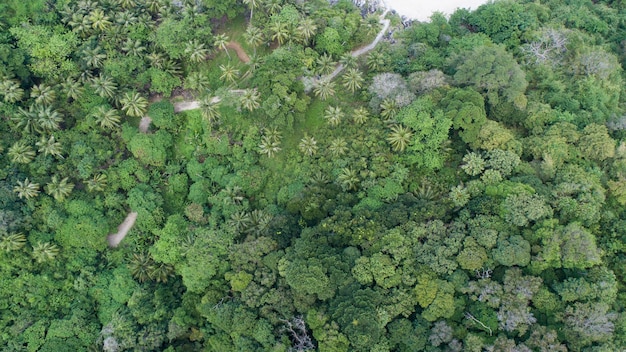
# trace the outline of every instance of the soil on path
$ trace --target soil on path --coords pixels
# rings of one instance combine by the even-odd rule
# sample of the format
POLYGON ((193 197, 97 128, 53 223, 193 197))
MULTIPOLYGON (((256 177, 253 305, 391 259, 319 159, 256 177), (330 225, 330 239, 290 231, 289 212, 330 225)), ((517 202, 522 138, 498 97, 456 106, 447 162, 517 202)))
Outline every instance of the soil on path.
POLYGON ((134 224, 136 220, 138 213, 136 212, 130 212, 122 223, 119 225, 117 233, 111 234, 107 237, 108 242, 110 247, 114 248, 118 246, 121 241, 122 241, 134 224))
POLYGON ((251 61, 249 57, 245 51, 242 47, 238 42, 230 41, 232 42, 227 43, 225 47, 235 50, 236 53, 238 57, 242 62, 247 64, 251 61))

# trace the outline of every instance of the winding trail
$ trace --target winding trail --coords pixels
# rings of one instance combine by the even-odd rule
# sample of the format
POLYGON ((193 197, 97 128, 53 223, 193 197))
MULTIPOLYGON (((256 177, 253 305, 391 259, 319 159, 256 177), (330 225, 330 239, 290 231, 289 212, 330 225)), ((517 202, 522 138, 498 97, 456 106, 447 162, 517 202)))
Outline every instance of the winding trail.
POLYGON ((249 56, 238 42, 231 41, 226 44, 226 47, 235 50, 236 53, 239 59, 244 63, 248 64, 251 60, 249 56))

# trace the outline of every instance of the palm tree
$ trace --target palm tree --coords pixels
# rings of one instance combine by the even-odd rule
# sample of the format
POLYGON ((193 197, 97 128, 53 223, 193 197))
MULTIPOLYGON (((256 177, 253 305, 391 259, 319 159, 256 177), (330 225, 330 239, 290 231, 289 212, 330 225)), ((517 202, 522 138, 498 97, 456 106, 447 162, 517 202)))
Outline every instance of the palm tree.
POLYGON ((277 13, 281 10, 282 5, 281 4, 281 0, 266 0, 265 3, 265 7, 267 12, 271 15, 273 15, 277 13))
POLYGON ((92 24, 88 16, 78 13, 73 13, 70 21, 68 21, 68 25, 71 27, 73 32, 79 34, 83 38, 88 37, 92 32, 92 24))
POLYGON ((46 139, 43 135, 38 143, 35 145, 39 147, 38 152, 42 153, 46 156, 51 155, 60 159, 63 159, 61 143, 55 140, 55 136, 51 136, 46 139))
POLYGON ((237 69, 229 63, 225 65, 220 65, 219 67, 222 72, 220 79, 234 83, 239 74, 239 70, 237 69))
POLYGON ((164 64, 165 64, 166 58, 164 54, 159 52, 154 52, 154 51, 149 54, 146 57, 150 63, 151 67, 159 69, 162 69, 164 64))
POLYGON ((380 115, 386 120, 390 120, 394 118, 398 112, 399 108, 398 105, 394 99, 389 98, 384 100, 383 101, 380 106, 381 107, 381 111, 380 115))
POLYGON ((134 92, 126 92, 120 101, 122 105, 122 109, 128 116, 141 117, 145 115, 148 105, 148 101, 138 93, 134 92))
POLYGON ((308 136, 305 132, 305 135, 301 140, 299 144, 299 148, 301 152, 307 156, 311 156, 317 153, 318 148, 317 143, 317 141, 312 136, 308 136))
POLYGON ((261 142, 259 146, 259 152, 266 155, 271 158, 278 152, 281 150, 280 143, 279 139, 269 137, 267 136, 263 136, 261 140, 261 142))
POLYGON ((400 152, 404 151, 411 141, 413 134, 410 129, 401 125, 396 125, 391 128, 391 133, 387 139, 390 143, 395 151, 400 151, 400 152))
POLYGON ((30 182, 31 181, 27 178, 23 181, 17 181, 17 186, 14 187, 13 191, 17 194, 20 199, 22 198, 29 199, 34 197, 39 194, 39 184, 30 182))
POLYGON ((10 234, 3 236, 0 240, 0 250, 7 252, 18 250, 24 247, 26 243, 26 236, 21 233, 13 233, 15 234, 10 234))
POLYGON ((367 109, 363 107, 359 107, 361 108, 356 108, 353 113, 353 118, 354 122, 358 124, 362 124, 366 122, 367 121, 369 117, 369 113, 367 109))
POLYGON ((345 154, 346 153, 348 149, 347 147, 347 143, 344 138, 335 138, 331 143, 328 149, 333 157, 338 157, 345 154))
POLYGON ((242 195, 242 191, 241 187, 237 186, 235 186, 231 187, 229 184, 223 191, 225 197, 224 198, 224 203, 227 204, 232 204, 241 205, 244 199, 244 196, 242 195))
POLYGON ((174 269, 171 265, 162 263, 156 264, 155 262, 155 268, 148 274, 152 279, 159 283, 166 283, 170 277, 174 277, 174 269))
POLYGON ((210 86, 210 82, 207 76, 203 73, 195 71, 189 74, 185 80, 184 85, 185 89, 190 90, 197 92, 207 92, 210 86))
POLYGON ((166 9, 165 3, 161 0, 147 0, 146 2, 146 6, 150 13, 150 14, 155 15, 159 15, 163 13, 166 9))
POLYGON ((3 99, 5 103, 13 103, 21 100, 24 94, 24 90, 20 87, 19 83, 13 80, 4 80, 0 85, 0 94, 4 95, 3 99))
POLYGON ((343 168, 338 176, 338 180, 344 190, 356 190, 358 185, 359 180, 356 171, 346 167, 347 168, 343 168))
POLYGON ((254 10, 259 4, 259 0, 243 0, 243 3, 249 7, 250 9, 250 23, 252 23, 254 10))
POLYGON ((355 68, 351 68, 346 71, 342 78, 344 82, 343 85, 347 88, 353 93, 358 89, 360 89, 364 80, 363 76, 359 70, 355 68))
POLYGON ((185 54, 187 54, 191 62, 195 62, 197 63, 201 62, 205 59, 208 54, 209 50, 205 48, 204 44, 200 43, 195 40, 191 40, 193 41, 188 42, 185 49, 185 54))
POLYGON ((32 161, 35 156, 35 152, 30 145, 28 145, 23 141, 20 140, 12 145, 9 149, 7 154, 13 163, 17 163, 26 164, 32 161))
POLYGON ((201 115, 211 123, 212 123, 220 117, 219 107, 220 101, 218 97, 207 96, 201 100, 199 104, 201 115))
POLYGON ((112 98, 115 96, 117 87, 114 81, 110 77, 104 76, 101 73, 99 76, 92 79, 92 86, 97 94, 105 98, 112 98))
POLYGON ((89 19, 92 23, 92 27, 101 31, 104 31, 109 28, 109 27, 112 23, 109 17, 105 15, 103 11, 100 9, 95 9, 89 13, 89 19))
POLYGON ((258 236, 263 234, 267 230, 272 219, 273 218, 271 214, 268 214, 261 210, 257 209, 250 213, 250 226, 246 230, 246 232, 251 233, 258 236))
POLYGON ((243 211, 239 212, 237 212, 232 214, 228 222, 228 226, 232 228, 237 232, 244 232, 248 227, 250 223, 250 215, 247 213, 243 211))
POLYGON ((374 71, 378 71, 381 70, 385 63, 384 56, 380 51, 373 51, 368 55, 367 60, 367 64, 370 70, 374 71))
POLYGON ((54 175, 51 180, 51 182, 46 185, 46 192, 50 195, 56 200, 60 202, 64 201, 71 193, 75 185, 69 182, 67 177, 60 180, 54 175))
POLYGON ((344 65, 344 67, 348 69, 353 68, 355 68, 357 63, 357 58, 353 56, 350 52, 346 52, 341 56, 339 60, 340 64, 344 65))
POLYGON ((257 88, 254 89, 245 89, 240 99, 241 99, 241 103, 243 107, 249 111, 252 111, 260 107, 259 99, 260 101, 260 95, 256 89, 257 88))
POLYGON ((178 76, 181 72, 181 68, 180 64, 176 61, 171 59, 168 59, 163 62, 163 70, 168 73, 174 76, 178 76))
POLYGON ((281 133, 275 127, 273 128, 264 128, 263 131, 263 135, 266 137, 280 141, 281 137, 281 133))
POLYGON ((308 43, 311 38, 315 35, 317 28, 317 27, 313 19, 309 17, 308 17, 303 20, 302 20, 301 24, 297 27, 298 33, 303 39, 305 43, 308 43))
POLYGON ((119 4, 122 8, 127 9, 132 9, 136 7, 137 5, 136 0, 119 0, 119 4))
POLYGON ((105 191, 104 190, 107 184, 107 178, 106 174, 97 174, 92 178, 87 181, 87 188, 89 192, 101 191, 105 191))
POLYGON ((331 126, 336 126, 340 123, 342 118, 344 117, 344 113, 342 111, 340 107, 336 107, 330 106, 325 110, 324 117, 328 122, 331 126))
POLYGON ((52 104, 56 98, 56 94, 52 87, 42 84, 38 84, 40 85, 33 86, 31 90, 31 97, 35 99, 35 103, 41 105, 52 104))
POLYGON ((92 115, 95 119, 98 124, 103 128, 108 129, 112 129, 118 127, 120 122, 120 117, 118 112, 116 109, 110 108, 107 106, 99 106, 92 115))
POLYGON ((248 27, 244 35, 244 37, 247 43, 252 46, 254 51, 254 55, 256 55, 256 51, 257 47, 263 43, 264 39, 263 33, 262 30, 257 27, 252 26, 248 26, 248 27))
POLYGON ((57 246, 48 242, 38 242, 38 244, 33 247, 32 257, 38 262, 36 263, 41 263, 52 260, 58 255, 59 251, 57 246))
POLYGON ((284 42, 289 36, 289 30, 286 24, 280 21, 274 21, 270 24, 269 29, 272 34, 271 39, 274 40, 278 41, 279 45, 282 45, 284 42))
POLYGON ((324 79, 317 82, 316 82, 314 90, 314 94, 324 100, 335 94, 334 83, 328 79, 324 79))
POLYGON ((229 37, 225 34, 219 34, 214 37, 214 46, 219 48, 225 51, 230 61, 231 58, 229 53, 227 49, 227 45, 229 41, 229 37))
POLYGON ((78 100, 82 95, 83 91, 83 89, 80 83, 70 77, 67 77, 65 81, 60 84, 62 90, 64 91, 68 98, 70 98, 74 100, 78 100))
POLYGON ((35 112, 38 126, 44 131, 50 132, 60 129, 60 124, 63 120, 61 116, 57 111, 52 109, 52 107, 48 106, 35 106, 35 112))
POLYGON ((107 57, 107 55, 101 51, 103 50, 98 46, 94 47, 96 48, 90 49, 86 49, 82 51, 84 61, 89 68, 99 68, 103 66, 104 61, 107 57))
POLYGON ((154 262, 150 256, 146 253, 134 253, 128 265, 129 268, 133 277, 141 283, 151 279, 151 273, 155 270, 154 262))
POLYGON ((128 27, 133 25, 138 22, 137 21, 137 17, 130 11, 124 11, 120 12, 115 13, 115 22, 119 25, 123 27, 128 27))
POLYGON ((334 69, 336 64, 332 59, 333 58, 325 53, 317 59, 317 71, 318 73, 323 75, 332 73, 334 69))
POLYGON ((129 38, 125 42, 121 48, 124 53, 125 51, 127 55, 140 56, 143 54, 146 49, 144 45, 143 47, 141 40, 137 40, 133 41, 133 40, 129 38))
POLYGON ((37 122, 37 114, 35 110, 35 106, 31 105, 27 111, 20 107, 18 109, 18 114, 11 119, 16 123, 16 127, 22 128, 25 133, 29 134, 33 134, 39 130, 39 126, 37 122))

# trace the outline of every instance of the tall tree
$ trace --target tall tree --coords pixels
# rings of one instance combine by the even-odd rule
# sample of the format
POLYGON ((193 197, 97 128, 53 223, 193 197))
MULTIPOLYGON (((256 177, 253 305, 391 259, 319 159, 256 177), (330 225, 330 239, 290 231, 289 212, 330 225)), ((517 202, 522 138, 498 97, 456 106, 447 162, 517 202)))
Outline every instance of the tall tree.
POLYGON ((138 93, 130 92, 126 92, 122 98, 119 100, 122 105, 122 109, 127 115, 137 117, 143 117, 147 110, 148 105, 148 101, 138 93))
POLYGON ((71 193, 74 187, 74 184, 68 181, 68 176, 60 180, 55 174, 51 179, 51 180, 46 186, 46 192, 50 195, 56 200, 60 202, 64 201, 71 193))
POLYGON ((227 49, 227 45, 229 41, 229 37, 225 34, 219 34, 214 37, 214 46, 219 48, 225 51, 230 61, 231 58, 229 53, 227 49))
POLYGON ((361 73, 358 69, 351 68, 343 75, 344 87, 348 88, 352 93, 361 88, 362 84, 364 80, 361 73))

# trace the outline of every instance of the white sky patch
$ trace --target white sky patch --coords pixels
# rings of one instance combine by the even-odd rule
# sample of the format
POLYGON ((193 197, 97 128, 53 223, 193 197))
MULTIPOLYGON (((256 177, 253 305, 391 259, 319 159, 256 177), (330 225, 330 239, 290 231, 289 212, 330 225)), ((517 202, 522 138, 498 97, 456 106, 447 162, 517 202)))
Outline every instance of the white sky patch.
POLYGON ((392 9, 397 11, 401 15, 421 21, 427 21, 432 14, 437 11, 443 12, 447 16, 453 13, 458 8, 468 8, 474 10, 483 4, 489 2, 486 0, 384 0, 385 3, 392 9))

